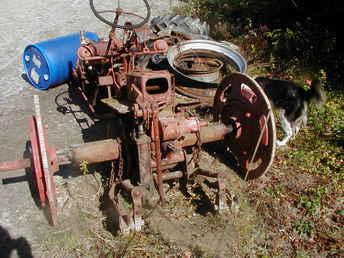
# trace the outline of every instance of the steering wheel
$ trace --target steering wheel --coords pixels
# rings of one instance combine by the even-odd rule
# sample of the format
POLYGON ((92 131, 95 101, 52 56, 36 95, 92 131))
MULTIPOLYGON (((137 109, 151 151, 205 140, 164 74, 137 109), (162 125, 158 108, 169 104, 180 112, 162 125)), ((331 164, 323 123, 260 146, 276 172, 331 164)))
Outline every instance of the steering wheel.
POLYGON ((130 24, 130 26, 126 25, 119 25, 115 23, 104 18, 101 14, 102 13, 106 13, 110 12, 117 13, 117 11, 113 10, 109 10, 97 11, 94 6, 94 0, 90 0, 90 6, 92 11, 97 18, 106 24, 112 27, 124 29, 128 29, 129 28, 133 29, 138 28, 142 26, 148 22, 150 17, 151 11, 150 7, 147 0, 143 0, 144 3, 147 10, 146 18, 130 12, 123 12, 123 11, 119 14, 124 14, 134 16, 143 19, 143 21, 139 23, 135 24, 130 24))

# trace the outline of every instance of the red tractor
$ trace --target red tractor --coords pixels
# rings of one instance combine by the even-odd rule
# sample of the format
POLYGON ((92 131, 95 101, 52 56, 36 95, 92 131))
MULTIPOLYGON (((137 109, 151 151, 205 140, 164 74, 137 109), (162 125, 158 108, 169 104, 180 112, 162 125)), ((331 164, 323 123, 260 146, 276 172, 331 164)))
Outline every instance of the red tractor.
POLYGON ((181 180, 185 185, 197 175, 201 175, 215 179, 217 186, 217 200, 216 206, 219 211, 227 208, 228 189, 225 172, 207 171, 199 168, 199 154, 203 144, 219 141, 223 144, 225 150, 235 159, 237 170, 245 180, 258 178, 268 170, 274 158, 276 136, 274 118, 268 99, 257 83, 244 73, 246 69, 246 62, 231 44, 210 39, 207 33, 207 26, 194 19, 178 16, 165 16, 154 18, 148 27, 150 9, 147 0, 143 0, 146 8, 146 16, 142 17, 136 14, 125 12, 121 9, 98 11, 94 0, 90 0, 90 6, 96 17, 111 27, 108 40, 91 40, 86 33, 80 33, 80 46, 77 51, 77 61, 73 67, 70 87, 77 89, 96 118, 109 120, 112 125, 109 139, 85 144, 58 151, 48 146, 40 114, 38 97, 35 97, 36 115, 30 119, 31 159, 27 159, 0 163, 0 170, 4 171, 27 167, 31 167, 35 171, 37 186, 43 207, 46 203, 50 209, 52 225, 57 223, 56 195, 53 176, 62 163, 88 164, 109 161, 113 164, 109 178, 107 193, 112 206, 119 230, 123 233, 140 230, 144 222, 142 215, 143 206, 165 205, 166 201, 163 183, 169 180, 181 180), (204 119, 194 111, 207 105, 213 112, 213 119, 204 119), (129 194, 132 201, 132 210, 126 210, 122 203, 121 194, 129 194), (122 16, 129 16, 143 20, 137 23, 126 20, 119 25, 122 16), (111 14, 113 19, 107 20, 104 16, 111 14))

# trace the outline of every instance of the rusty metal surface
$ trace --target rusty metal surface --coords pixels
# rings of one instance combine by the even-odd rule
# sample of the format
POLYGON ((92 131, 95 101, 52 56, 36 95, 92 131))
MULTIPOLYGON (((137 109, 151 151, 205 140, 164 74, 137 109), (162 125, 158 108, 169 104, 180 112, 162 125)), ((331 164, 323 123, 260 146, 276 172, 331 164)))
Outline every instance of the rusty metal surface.
MULTIPOLYGON (((167 153, 164 153, 166 156, 160 160, 160 165, 162 170, 170 169, 171 168, 175 167, 178 163, 183 162, 184 162, 185 158, 183 151, 182 151, 174 150, 176 151, 171 151, 166 154, 167 153)), ((155 160, 151 159, 151 166, 153 170, 153 172, 156 168, 156 164, 155 160)), ((166 145, 165 146, 166 148, 166 145)))
POLYGON ((99 76, 98 78, 99 82, 99 86, 110 86, 114 84, 114 81, 112 76, 99 76))
POLYGON ((30 118, 30 145, 31 149, 32 167, 35 177, 35 181, 37 185, 37 188, 39 195, 41 205, 43 208, 46 204, 45 186, 44 185, 43 173, 41 157, 39 148, 39 144, 38 135, 36 127, 36 120, 34 116, 33 116, 31 117, 30 118))
POLYGON ((205 105, 212 106, 216 92, 217 88, 212 84, 207 85, 207 87, 198 88, 196 87, 191 87, 187 85, 189 84, 177 84, 176 87, 176 91, 184 95, 189 97, 200 101, 200 103, 205 105))
POLYGON ((128 27, 133 28, 139 28, 147 23, 150 17, 151 11, 150 6, 147 0, 143 0, 145 7, 146 12, 145 17, 143 17, 132 12, 126 12, 119 7, 119 3, 115 10, 108 10, 107 8, 104 10, 98 10, 99 8, 104 9, 98 6, 100 5, 95 5, 93 0, 90 0, 90 6, 92 11, 97 18, 101 21, 115 29, 115 28, 128 29, 128 27), (143 19, 144 20, 140 22, 135 24, 130 23, 130 26, 126 24, 129 22, 126 22, 122 25, 118 24, 118 19, 120 15, 125 14, 129 15, 143 19), (106 12, 111 12, 116 14, 115 19, 113 20, 109 20, 101 15, 103 13, 108 13, 106 12))
POLYGON ((223 78, 233 72, 240 72, 245 73, 247 69, 247 65, 246 61, 232 44, 207 40, 189 40, 187 41, 183 41, 170 48, 167 55, 168 62, 177 75, 176 90, 183 95, 199 100, 203 104, 212 106, 217 87, 223 78))
POLYGON ((120 184, 113 184, 109 190, 108 193, 108 197, 112 205, 113 213, 114 224, 118 227, 118 231, 123 234, 125 235, 129 234, 130 230, 130 229, 129 225, 131 220, 130 216, 122 204, 123 203, 119 200, 118 196, 120 193, 120 184))
POLYGON ((221 77, 221 70, 224 64, 221 60, 214 59, 216 58, 211 58, 204 56, 200 53, 199 54, 194 51, 190 51, 186 53, 182 53, 175 58, 174 62, 174 66, 182 73, 187 76, 191 79, 198 81, 204 82, 208 82, 210 83, 218 81, 221 77))
POLYGON ((76 147, 72 147, 70 153, 70 159, 74 164, 79 165, 84 162, 91 164, 114 160, 118 159, 119 155, 119 145, 115 140, 111 139, 93 142, 83 144, 76 147))
POLYGON ((208 123, 205 121, 199 121, 199 119, 195 117, 191 117, 187 118, 182 117, 178 119, 174 117, 169 117, 165 118, 161 118, 159 122, 160 122, 161 134, 161 139, 164 141, 173 140, 178 138, 183 135, 190 133, 195 133, 199 132, 200 128, 203 127, 207 126, 208 123))
POLYGON ((138 153, 136 163, 137 161, 138 170, 140 181, 140 183, 144 185, 149 190, 153 190, 154 187, 152 177, 152 160, 151 155, 152 157, 150 145, 151 143, 151 138, 147 135, 144 132, 142 126, 140 126, 138 134, 138 136, 136 139, 136 144, 138 149, 138 153))
POLYGON ((221 172, 216 172, 197 168, 192 175, 197 183, 201 186, 202 189, 208 196, 210 198, 214 195, 214 191, 210 189, 214 187, 216 191, 215 194, 215 201, 214 206, 215 210, 219 213, 223 213, 224 211, 230 209, 229 204, 232 200, 231 201, 232 197, 229 189, 227 173, 223 171, 221 172))
POLYGON ((142 200, 144 192, 144 188, 140 186, 133 186, 128 179, 120 183, 116 183, 111 186, 108 193, 108 197, 112 205, 114 219, 120 233, 124 235, 128 234, 132 231, 140 231, 144 225, 144 221, 142 218, 142 200), (132 201, 132 209, 125 208, 122 203, 120 195, 122 190, 126 191, 130 194, 132 201))
POLYGON ((109 107, 115 112, 121 114, 128 114, 130 112, 129 107, 127 103, 119 102, 119 100, 114 98, 105 98, 101 99, 101 102, 105 104, 109 107))
POLYGON ((227 203, 228 199, 227 193, 226 190, 228 191, 228 187, 226 183, 226 174, 223 172, 219 172, 217 175, 218 193, 217 204, 217 208, 220 213, 229 208, 227 203))
MULTIPOLYGON (((185 174, 181 171, 174 171, 172 172, 164 173, 162 176, 162 180, 165 181, 171 180, 174 179, 182 178, 184 175, 185 174)), ((157 179, 156 180, 157 182, 157 179)))
POLYGON ((50 217, 52 225, 57 225, 57 208, 56 191, 55 182, 53 176, 53 172, 51 168, 48 152, 48 148, 46 136, 44 130, 41 116, 39 99, 38 95, 34 95, 35 120, 36 131, 38 141, 41 166, 44 179, 44 193, 47 198, 50 217))
POLYGON ((235 133, 227 138, 227 143, 231 151, 238 159, 246 179, 253 179, 262 176, 270 167, 273 161, 275 153, 276 132, 274 118, 269 100, 263 91, 257 83, 246 75, 238 73, 234 73, 223 80, 216 94, 214 105, 216 111, 215 118, 220 120, 225 124, 235 124, 235 133))
MULTIPOLYGON (((225 74, 231 71, 236 71, 240 72, 245 73, 247 69, 247 64, 244 58, 234 49, 229 45, 224 43, 208 40, 187 40, 179 43, 169 49, 167 56, 169 64, 175 71, 181 75, 186 77, 197 81, 204 82, 204 78, 200 77, 196 77, 190 76, 190 73, 185 73, 183 69, 181 71, 178 60, 183 60, 185 56, 189 58, 194 57, 192 58, 196 59, 201 57, 202 59, 207 58, 215 60, 218 60, 219 66, 224 66, 225 70, 225 74)), ((203 73, 208 73, 214 72, 212 66, 208 66, 208 71, 203 69, 203 73)), ((209 80, 205 82, 213 82, 209 80)))
MULTIPOLYGON (((200 135, 201 142, 204 143, 219 141, 225 139, 226 135, 227 135, 232 132, 232 128, 231 125, 219 124, 211 124, 210 126, 204 127, 201 128, 199 133, 200 135)), ((187 134, 185 135, 179 139, 179 143, 181 147, 191 146, 195 145, 197 143, 198 139, 196 134, 187 134)))
POLYGON ((3 172, 8 171, 20 169, 27 168, 31 167, 31 160, 29 159, 23 159, 21 160, 8 161, 2 162, 0 164, 0 172, 3 171, 3 172))
POLYGON ((174 89, 172 86, 172 82, 171 75, 168 71, 165 70, 161 71, 145 71, 138 72, 128 73, 128 98, 132 103, 136 103, 144 107, 149 108, 154 102, 160 110, 161 107, 168 106, 172 105, 174 101, 174 89))
POLYGON ((154 135, 153 139, 155 150, 155 159, 157 175, 158 187, 158 189, 160 197, 161 205, 164 206, 166 202, 165 195, 163 187, 163 183, 161 165, 160 163, 161 159, 161 152, 160 145, 161 147, 160 139, 159 120, 158 122, 159 111, 156 106, 154 106, 155 110, 153 112, 152 123, 152 127, 154 135))
POLYGON ((144 190, 142 187, 143 186, 135 186, 131 191, 131 195, 133 203, 133 220, 131 228, 133 230, 131 231, 140 232, 144 224, 144 220, 142 218, 142 201, 144 190))

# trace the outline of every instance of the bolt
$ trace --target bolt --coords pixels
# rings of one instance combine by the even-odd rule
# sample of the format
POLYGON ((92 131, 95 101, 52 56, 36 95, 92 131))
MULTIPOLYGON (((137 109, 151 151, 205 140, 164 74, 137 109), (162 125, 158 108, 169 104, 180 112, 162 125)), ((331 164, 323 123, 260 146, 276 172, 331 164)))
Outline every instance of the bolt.
POLYGON ((221 171, 218 175, 219 178, 225 178, 227 176, 223 173, 221 171))
POLYGON ((135 190, 132 190, 132 195, 135 199, 135 197, 139 197, 141 195, 141 191, 137 189, 133 189, 135 190))

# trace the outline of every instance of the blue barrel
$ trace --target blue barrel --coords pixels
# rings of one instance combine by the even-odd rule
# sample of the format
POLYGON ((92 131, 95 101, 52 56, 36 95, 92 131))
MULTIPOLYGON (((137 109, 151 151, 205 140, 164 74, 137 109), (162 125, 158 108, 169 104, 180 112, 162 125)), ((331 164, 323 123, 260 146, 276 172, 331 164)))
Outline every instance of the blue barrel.
MULTIPOLYGON (((76 33, 33 44, 26 47, 23 54, 23 66, 28 79, 35 88, 45 90, 51 87, 65 82, 71 79, 71 70, 75 67, 77 60, 77 51, 80 46, 80 34, 76 33)), ((85 35, 88 39, 99 42, 99 36, 92 32, 86 32, 85 35)))

